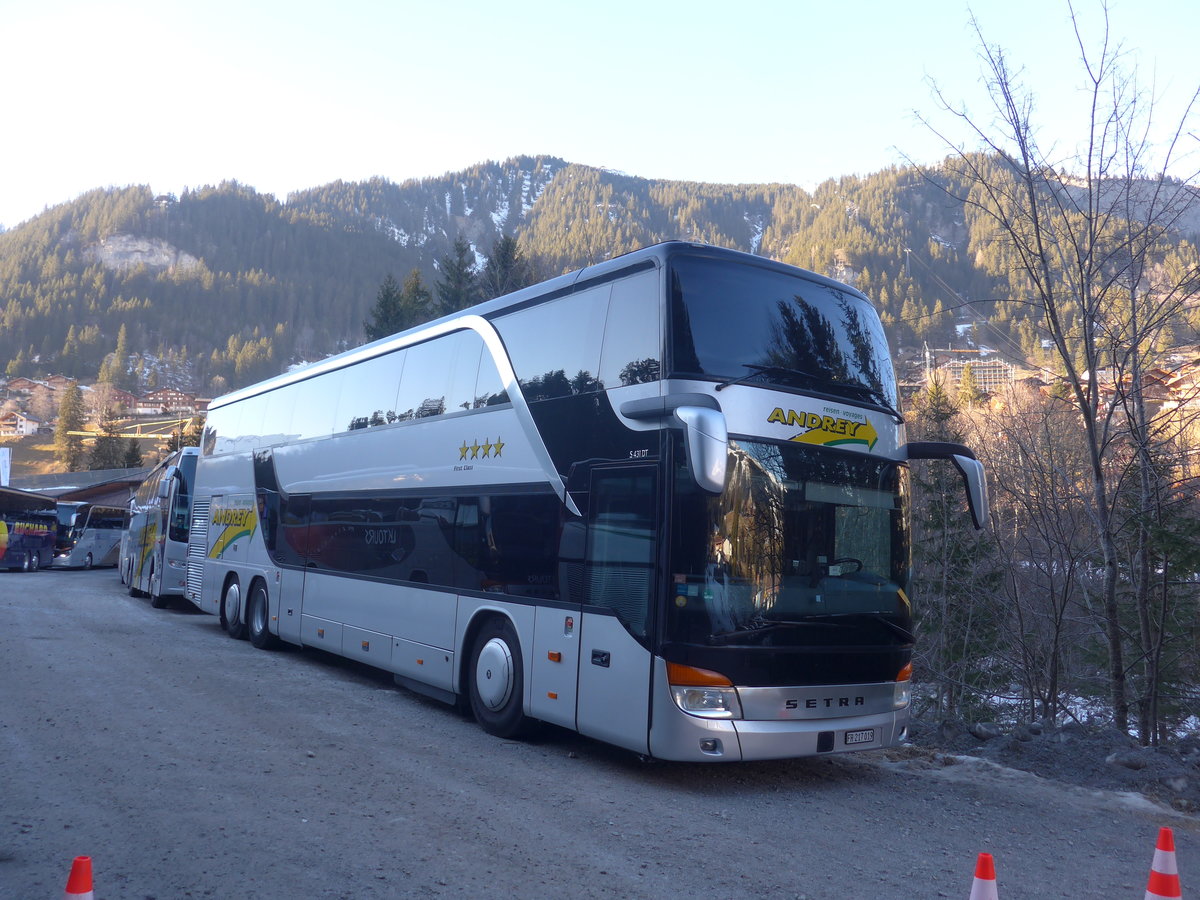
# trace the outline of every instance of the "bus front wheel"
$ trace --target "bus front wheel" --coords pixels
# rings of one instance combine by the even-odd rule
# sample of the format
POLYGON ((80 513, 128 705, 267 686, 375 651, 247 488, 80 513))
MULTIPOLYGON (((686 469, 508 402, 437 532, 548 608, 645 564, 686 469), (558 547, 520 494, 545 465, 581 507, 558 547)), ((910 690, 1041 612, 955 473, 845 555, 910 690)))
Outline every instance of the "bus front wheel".
POLYGON ((168 604, 168 600, 162 596, 161 591, 162 586, 161 581, 161 576, 152 564, 149 579, 149 593, 151 606, 156 609, 160 609, 165 608, 168 604))
POLYGON ((221 615, 222 623, 230 637, 239 640, 246 638, 246 627, 243 621, 241 603, 241 588, 235 577, 229 581, 222 596, 221 615))
POLYGON ((252 587, 247 606, 247 626, 249 639, 253 646, 259 649, 268 650, 276 649, 280 644, 279 638, 270 631, 269 624, 269 600, 266 588, 260 581, 256 581, 252 587))
POLYGON ((91 553, 88 553, 85 558, 83 565, 84 570, 90 570, 93 565, 93 557, 91 553))
POLYGON ((494 618, 484 625, 476 637, 472 652, 469 676, 469 701, 474 716, 484 730, 494 735, 507 738, 519 736, 528 729, 529 722, 523 713, 523 671, 521 650, 518 637, 510 621, 505 618, 494 618))

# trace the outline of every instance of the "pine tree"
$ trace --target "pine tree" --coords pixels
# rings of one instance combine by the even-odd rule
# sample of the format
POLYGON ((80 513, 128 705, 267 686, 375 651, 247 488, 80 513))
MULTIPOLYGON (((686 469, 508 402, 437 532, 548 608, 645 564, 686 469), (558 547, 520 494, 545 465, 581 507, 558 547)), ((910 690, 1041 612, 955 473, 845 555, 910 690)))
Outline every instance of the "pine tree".
POLYGON ((123 468, 126 448, 122 447, 119 424, 114 412, 107 407, 102 414, 100 435, 96 439, 91 450, 89 461, 89 469, 96 470, 123 468))
POLYGON ((16 357, 9 361, 7 365, 5 374, 10 378, 26 375, 28 367, 26 357, 23 349, 18 351, 16 357))
POLYGON ((129 356, 128 338, 126 325, 122 324, 119 329, 116 348, 112 357, 113 361, 111 369, 112 377, 108 380, 116 386, 127 391, 131 385, 128 362, 129 356))
MULTIPOLYGON (((941 711, 954 715, 981 711, 972 707, 983 697, 995 695, 994 648, 1004 621, 1003 602, 997 597, 1001 573, 994 556, 993 540, 987 532, 973 531, 963 510, 962 482, 948 465, 925 463, 913 470, 914 491, 913 516, 914 565, 913 594, 920 597, 918 623, 923 651, 920 678, 934 684, 941 711)), ((922 440, 964 442, 964 423, 960 409, 940 382, 933 380, 924 396, 917 396, 915 414, 910 421, 913 435, 922 440)))
POLYGON ((371 312, 371 319, 363 323, 368 340, 378 340, 429 320, 433 313, 433 301, 432 294, 422 281, 419 269, 414 268, 405 280, 403 288, 398 290, 394 277, 389 273, 380 288, 376 303, 371 312))
POLYGON ((54 457, 70 472, 77 471, 82 467, 84 452, 81 435, 73 432, 81 432, 85 423, 85 414, 82 393, 77 383, 71 383, 63 392, 58 411, 58 419, 54 436, 54 457))
POLYGON ((416 322, 410 318, 410 309, 413 303, 423 301, 423 306, 428 307, 429 293, 421 284, 419 270, 414 269, 407 278, 402 290, 391 273, 386 276, 379 289, 375 304, 370 313, 371 318, 363 323, 368 341, 378 340, 403 330, 416 322))
POLYGON ((486 260, 480 278, 483 299, 492 299, 533 284, 535 280, 532 267, 521 251, 515 238, 508 235, 502 235, 496 242, 486 260))
POLYGON ((143 466, 143 459, 141 451, 136 438, 130 438, 126 448, 123 463, 123 468, 139 468, 143 466))
POLYGON ((204 425, 204 419, 197 417, 193 417, 188 423, 182 434, 182 446, 199 446, 201 443, 204 425))
POLYGON ((478 278, 471 248, 466 239, 461 235, 455 240, 453 251, 442 258, 438 264, 443 278, 435 284, 442 314, 452 313, 466 308, 477 302, 479 298, 478 278))
POLYGON ((963 406, 970 407, 984 400, 986 395, 979 386, 972 365, 966 364, 963 369, 959 385, 958 400, 963 406))

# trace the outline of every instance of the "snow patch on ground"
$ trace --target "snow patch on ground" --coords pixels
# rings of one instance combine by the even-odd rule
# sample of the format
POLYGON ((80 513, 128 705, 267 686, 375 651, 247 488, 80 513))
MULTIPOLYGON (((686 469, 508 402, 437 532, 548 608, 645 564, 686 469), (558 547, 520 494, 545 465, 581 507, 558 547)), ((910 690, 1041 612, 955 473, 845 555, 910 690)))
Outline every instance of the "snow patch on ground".
POLYGON ((744 213, 744 220, 750 226, 751 230, 750 252, 753 254, 758 254, 761 246, 762 237, 765 230, 765 223, 764 218, 761 214, 753 215, 749 213, 744 213))
POLYGON ((490 215, 492 221, 497 230, 503 232, 505 226, 508 220, 510 205, 506 197, 498 202, 496 208, 490 215))

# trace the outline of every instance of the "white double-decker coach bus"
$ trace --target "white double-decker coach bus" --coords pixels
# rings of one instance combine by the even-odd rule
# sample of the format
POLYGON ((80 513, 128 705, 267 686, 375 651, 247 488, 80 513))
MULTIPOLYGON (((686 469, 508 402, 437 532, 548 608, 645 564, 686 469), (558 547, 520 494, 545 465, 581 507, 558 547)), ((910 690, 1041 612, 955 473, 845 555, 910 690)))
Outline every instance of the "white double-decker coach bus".
POLYGON ((877 313, 861 293, 824 277, 743 253, 675 241, 637 251, 486 303, 220 398, 211 404, 197 468, 187 596, 234 635, 267 649, 281 641, 320 648, 391 671, 399 683, 428 695, 465 703, 488 732, 511 737, 541 719, 659 759, 751 760, 884 747, 902 740, 907 725, 913 634, 909 597, 908 459, 945 457, 962 470, 977 526, 987 514, 983 470, 967 447, 906 443, 889 354, 877 313))

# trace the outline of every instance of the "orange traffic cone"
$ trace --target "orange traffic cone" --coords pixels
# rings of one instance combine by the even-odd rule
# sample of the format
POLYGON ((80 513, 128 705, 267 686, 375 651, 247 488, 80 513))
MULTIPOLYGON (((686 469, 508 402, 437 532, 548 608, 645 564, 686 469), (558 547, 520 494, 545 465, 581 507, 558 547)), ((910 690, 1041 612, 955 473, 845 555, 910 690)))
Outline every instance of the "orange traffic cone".
POLYGON ((978 856, 974 880, 969 900, 998 900, 994 862, 991 854, 981 852, 978 856))
POLYGON ((64 900, 93 900, 92 862, 89 856, 79 856, 74 859, 69 878, 65 889, 64 900))
POLYGON ((1173 900, 1182 897, 1181 888, 1176 861, 1172 829, 1161 826, 1145 895, 1145 900, 1159 900, 1164 897, 1173 900))

